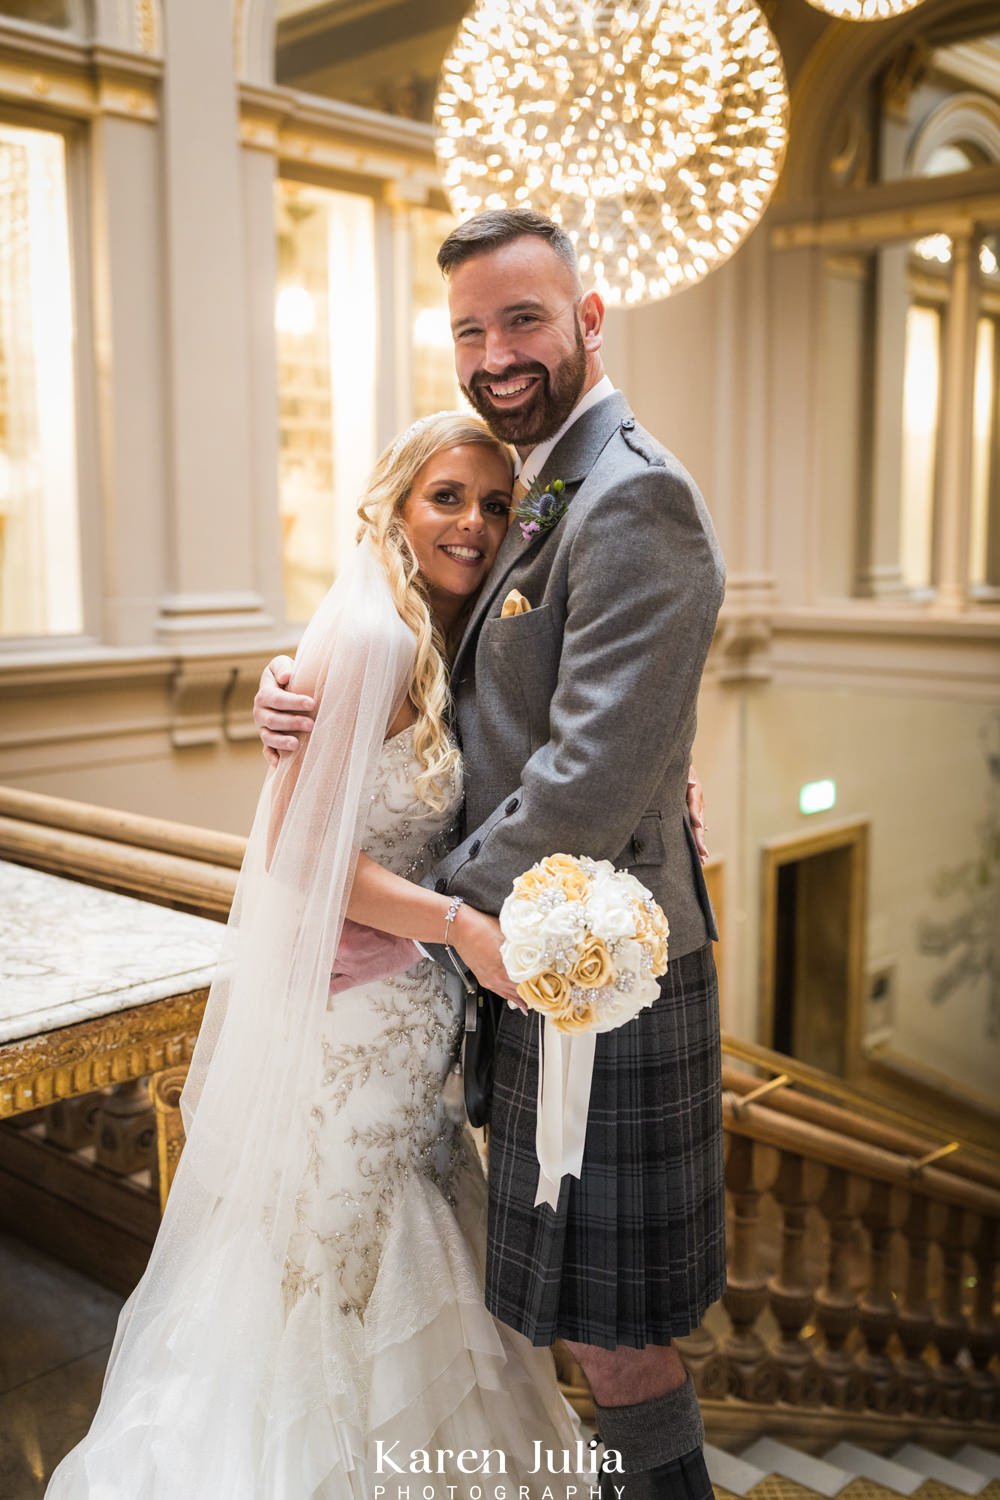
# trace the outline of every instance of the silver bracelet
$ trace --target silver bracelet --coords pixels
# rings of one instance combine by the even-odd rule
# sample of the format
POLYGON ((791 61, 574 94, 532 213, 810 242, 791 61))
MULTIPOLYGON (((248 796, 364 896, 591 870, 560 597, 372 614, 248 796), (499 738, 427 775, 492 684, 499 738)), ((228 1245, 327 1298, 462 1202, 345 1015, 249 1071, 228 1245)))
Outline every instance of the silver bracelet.
POLYGON ((461 896, 453 896, 445 918, 444 929, 444 946, 450 949, 450 928, 456 917, 459 909, 465 902, 461 896))

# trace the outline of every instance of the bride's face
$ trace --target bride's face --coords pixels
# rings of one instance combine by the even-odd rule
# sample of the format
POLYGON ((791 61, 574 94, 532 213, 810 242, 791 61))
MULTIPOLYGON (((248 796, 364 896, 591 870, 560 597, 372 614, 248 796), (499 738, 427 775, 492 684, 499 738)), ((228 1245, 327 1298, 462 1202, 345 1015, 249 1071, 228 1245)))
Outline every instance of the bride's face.
POLYGON ((442 604, 461 601, 477 591, 486 578, 508 527, 512 480, 510 465, 490 446, 468 444, 444 449, 433 455, 418 472, 402 509, 402 519, 433 603, 436 596, 442 604))

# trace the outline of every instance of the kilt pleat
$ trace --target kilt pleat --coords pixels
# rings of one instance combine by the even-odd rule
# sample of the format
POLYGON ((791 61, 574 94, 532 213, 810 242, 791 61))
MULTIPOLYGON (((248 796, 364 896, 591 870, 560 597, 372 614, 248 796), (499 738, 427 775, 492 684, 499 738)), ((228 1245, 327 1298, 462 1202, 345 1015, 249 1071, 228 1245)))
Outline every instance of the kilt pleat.
POLYGON ((718 1001, 711 947, 671 960, 658 1000, 627 1026, 599 1037, 581 1179, 564 1178, 557 1208, 533 1206, 538 1171, 534 1145, 537 1087, 537 1019, 505 1010, 498 1037, 490 1147, 486 1301, 493 1314, 541 1346, 560 1338, 612 1348, 666 1343, 696 1327, 725 1286, 724 1199, 718 1001))

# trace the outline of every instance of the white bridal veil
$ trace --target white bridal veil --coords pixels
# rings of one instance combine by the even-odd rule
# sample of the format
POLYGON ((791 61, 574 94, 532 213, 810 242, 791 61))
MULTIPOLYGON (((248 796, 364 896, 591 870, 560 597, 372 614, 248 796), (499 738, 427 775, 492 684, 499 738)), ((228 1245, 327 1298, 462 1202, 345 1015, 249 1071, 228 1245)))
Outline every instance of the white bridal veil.
POLYGON ((308 1111, 318 1089, 322 1063, 320 1036, 333 963, 384 736, 406 693, 414 660, 415 640, 396 612, 380 562, 368 543, 360 544, 307 629, 298 652, 292 688, 321 696, 315 728, 297 757, 268 775, 257 809, 220 962, 182 1099, 187 1140, 147 1271, 122 1311, 100 1405, 89 1434, 58 1467, 47 1491, 48 1500, 121 1500, 243 1500, 257 1492, 259 1475, 267 1465, 269 1356, 282 1328, 284 1263, 304 1168, 308 1111))

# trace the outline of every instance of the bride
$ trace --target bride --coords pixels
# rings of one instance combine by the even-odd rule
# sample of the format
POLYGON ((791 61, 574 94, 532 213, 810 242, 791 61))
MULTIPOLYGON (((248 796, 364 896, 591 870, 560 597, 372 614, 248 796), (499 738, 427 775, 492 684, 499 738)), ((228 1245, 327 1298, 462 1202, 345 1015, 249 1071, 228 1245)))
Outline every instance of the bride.
POLYGON ((330 978, 345 917, 420 941, 449 941, 483 983, 509 997, 515 993, 500 964, 497 920, 416 884, 440 852, 462 800, 460 756, 447 730, 447 655, 507 529, 512 473, 508 450, 471 416, 447 412, 417 422, 380 458, 364 498, 359 546, 302 638, 293 687, 320 700, 305 753, 271 771, 260 799, 220 962, 182 1100, 187 1139, 147 1271, 122 1311, 99 1408, 87 1437, 58 1465, 46 1493, 50 1500, 371 1500, 403 1487, 462 1499, 505 1485, 507 1495, 542 1493, 537 1453, 575 1449, 578 1431, 556 1384, 551 1355, 489 1317, 481 1294, 486 1192, 476 1152, 442 1096, 460 1024, 441 969, 425 959, 398 978, 332 993, 330 978))

